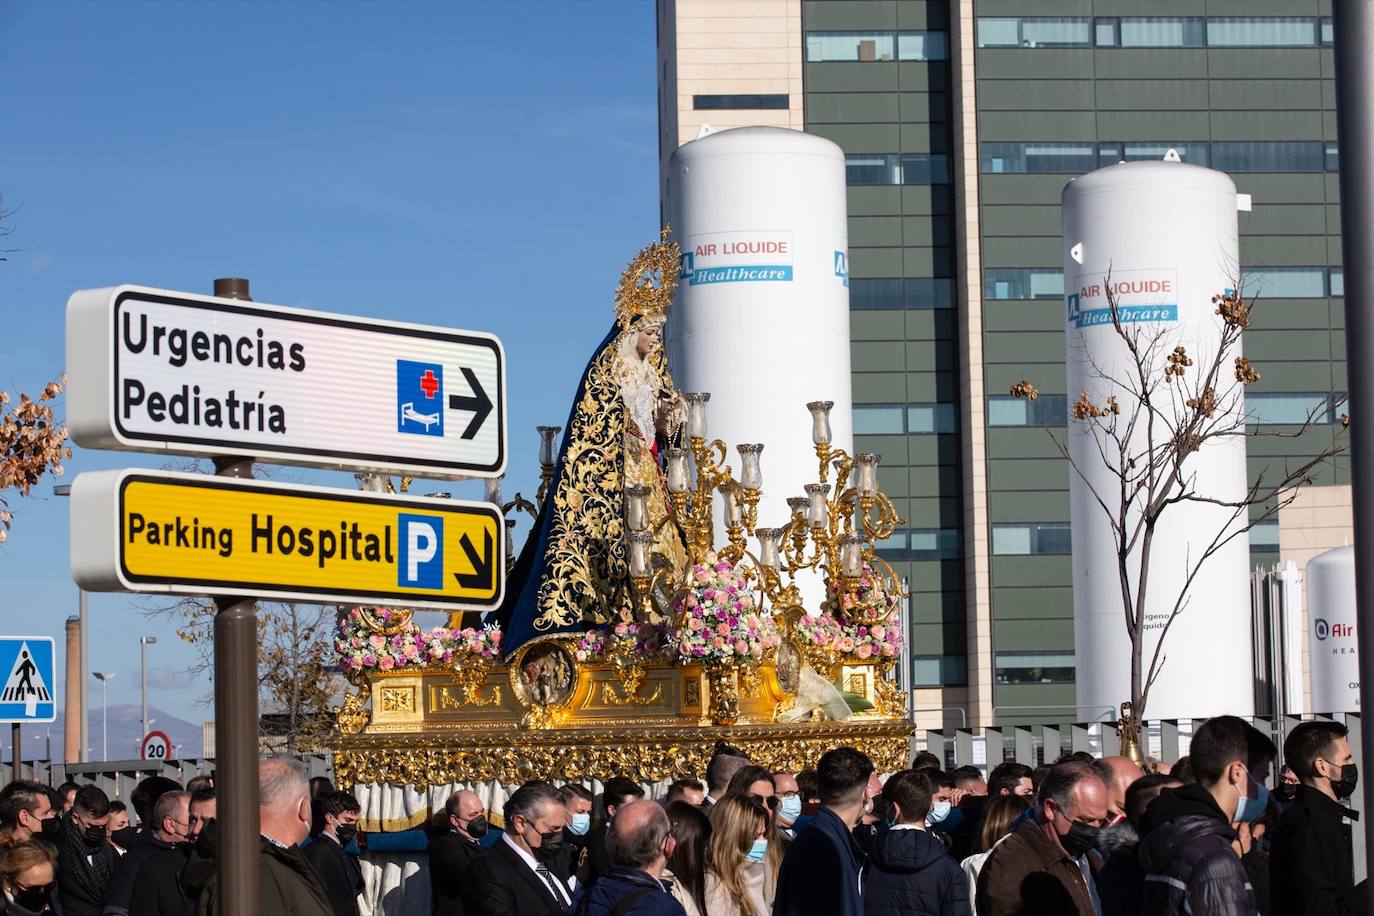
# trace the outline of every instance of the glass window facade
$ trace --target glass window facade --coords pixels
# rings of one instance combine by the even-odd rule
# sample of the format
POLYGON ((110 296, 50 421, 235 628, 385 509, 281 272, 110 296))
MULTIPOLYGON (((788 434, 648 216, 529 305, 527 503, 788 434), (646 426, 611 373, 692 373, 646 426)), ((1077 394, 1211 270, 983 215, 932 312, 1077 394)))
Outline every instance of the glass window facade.
POLYGON ((1059 298, 1064 295, 1062 268, 987 268, 984 272, 983 298, 989 300, 1013 300, 1059 298))
POLYGON ((1040 555, 1067 555, 1071 553, 1070 523, 1066 522, 1034 522, 1024 523, 996 524, 992 526, 992 554, 1009 556, 1040 555))
POLYGON ((1329 273, 1330 297, 1344 297, 1343 276, 1343 268, 1331 268, 1329 273))
POLYGON ((1252 267, 1244 272, 1245 294, 1251 298, 1275 299, 1280 298, 1324 298, 1327 294, 1327 267, 1252 267))
POLYGON ((1228 172, 1321 172, 1326 170, 1325 144, 1318 141, 1214 141, 1212 145, 1213 168, 1228 172))
POLYGON ((1075 661, 1073 651, 1049 651, 1033 653, 994 653, 994 676, 997 684, 1062 684, 1073 683, 1075 679, 1075 661))
POLYGON ((967 684, 967 665, 965 656, 943 655, 913 656, 913 684, 918 687, 935 687, 967 684))
POLYGON ((873 62, 897 60, 908 61, 934 61, 948 59, 948 41, 946 33, 937 31, 893 32, 881 32, 808 31, 805 36, 806 62, 873 62))
POLYGON ((1205 141, 1126 141, 1098 143, 1098 166, 1103 167, 1125 161, 1154 160, 1162 160, 1171 148, 1176 151, 1183 161, 1205 167, 1209 165, 1209 144, 1205 141))
POLYGON ((875 551, 879 557, 889 560, 949 560, 958 558, 960 551, 959 530, 951 528, 935 528, 931 529, 910 529, 898 530, 889 538, 875 545, 875 551))
POLYGON ((694 110, 788 109, 790 97, 786 94, 738 94, 736 95, 693 95, 694 110))
POLYGON ((1296 17, 1103 17, 1092 19, 1077 17, 984 17, 977 20, 977 43, 980 48, 1015 48, 1115 47, 1126 48, 1258 48, 1331 46, 1333 34, 1330 18, 1296 17))
POLYGON ((1249 530, 1249 544, 1251 550, 1267 550, 1278 551, 1280 544, 1279 519, 1270 518, 1256 524, 1249 530))
POLYGON ((1067 426, 1068 400, 1066 395, 1041 393, 1034 402, 1006 395, 988 397, 988 426, 993 427, 1038 427, 1042 422, 1047 426, 1058 427, 1067 426))
POLYGON ((1092 143, 1072 143, 1035 142, 1031 143, 981 143, 981 172, 988 174, 1013 173, 1080 173, 1093 170, 1095 160, 1092 143))
POLYGON ((948 184, 950 180, 948 156, 944 154, 931 153, 927 154, 846 154, 846 181, 851 186, 948 184))
POLYGON ((1310 421, 1315 424, 1332 424, 1338 422, 1340 415, 1346 412, 1342 394, 1338 393, 1334 400, 1326 393, 1272 393, 1246 394, 1245 407, 1248 423, 1275 425, 1302 425, 1310 421))
POLYGON ((952 403, 926 403, 910 405, 886 405, 856 404, 853 408, 854 434, 861 435, 943 434, 955 432, 957 425, 956 405, 952 403))
POLYGON ((860 278, 850 277, 850 306, 852 310, 897 309, 947 309, 953 307, 953 288, 951 278, 860 278))

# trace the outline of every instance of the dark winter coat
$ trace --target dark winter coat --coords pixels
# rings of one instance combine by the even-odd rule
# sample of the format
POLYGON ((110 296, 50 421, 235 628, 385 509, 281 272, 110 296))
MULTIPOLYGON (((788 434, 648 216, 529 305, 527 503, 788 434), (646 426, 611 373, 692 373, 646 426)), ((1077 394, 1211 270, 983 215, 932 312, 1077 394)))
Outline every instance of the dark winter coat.
POLYGON ((1204 786, 1191 784, 1173 789, 1165 789, 1148 808, 1142 823, 1140 862, 1146 873, 1142 911, 1147 916, 1182 916, 1186 913, 1213 916, 1255 916, 1257 909, 1242 862, 1230 844, 1237 838, 1228 818, 1204 786))
POLYGON ((302 849, 302 854, 319 878, 334 916, 357 916, 359 909, 357 899, 364 886, 361 870, 356 857, 345 851, 341 844, 322 831, 310 844, 302 849))
POLYGON ((68 916, 99 916, 116 863, 116 852, 107 842, 93 849, 86 846, 80 832, 72 818, 68 817, 63 819, 56 838, 59 851, 58 867, 56 873, 57 896, 63 911, 68 916))
POLYGON ((659 881, 643 871, 614 864, 607 873, 592 884, 587 892, 585 908, 579 907, 578 916, 606 916, 613 911, 618 902, 632 894, 639 894, 633 906, 626 908, 620 916, 685 916, 684 908, 663 886, 659 881))
POLYGON ((864 872, 863 904, 866 916, 972 916, 968 878, 953 858, 949 856, 940 840, 922 829, 890 829, 875 836, 867 848, 870 858, 864 872))
POLYGON ((1098 851, 1104 856, 1104 865, 1095 873, 1095 882, 1103 916, 1140 916, 1145 873, 1139 862, 1139 838, 1130 822, 1124 822, 1102 830, 1099 836, 1098 851))
POLYGON ((1271 885, 1273 912, 1285 916, 1301 916, 1366 914, 1367 906, 1364 884, 1353 886, 1352 852, 1342 818, 1355 818, 1359 815, 1305 784, 1299 787, 1294 800, 1283 813, 1270 852, 1271 885))
POLYGON ((182 874, 190 854, 190 845, 174 845, 167 849, 160 849, 147 858, 140 871, 128 911, 129 916, 190 916, 194 915, 197 898, 183 885, 182 874))
POLYGON ((822 807, 808 826, 800 832, 785 854, 778 876, 773 916, 863 916, 861 877, 865 857, 845 823, 829 809, 822 807))
POLYGON ((431 839, 429 849, 429 872, 432 896, 432 916, 465 916, 461 895, 463 879, 468 867, 483 851, 477 842, 453 831, 431 839))
POLYGON ((1091 890, 1078 863, 1070 857, 1046 834, 1042 825, 1030 817, 993 849, 980 870, 977 887, 976 905, 979 916, 1095 916, 1091 890))
MULTIPOLYGON (((324 889, 314 871, 301 854, 299 847, 279 847, 265 838, 261 838, 259 859, 260 903, 259 913, 277 916, 333 916, 324 889)), ((199 916, 220 916, 222 910, 217 877, 211 879, 202 896, 198 909, 199 916)))

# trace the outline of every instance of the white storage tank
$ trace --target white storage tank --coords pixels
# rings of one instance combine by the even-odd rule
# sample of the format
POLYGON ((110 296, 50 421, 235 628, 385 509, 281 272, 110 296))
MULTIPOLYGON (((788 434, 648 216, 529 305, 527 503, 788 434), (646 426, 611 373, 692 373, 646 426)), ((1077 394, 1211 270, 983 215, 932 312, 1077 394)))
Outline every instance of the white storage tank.
MULTIPOLYGON (((730 448, 730 463, 739 472, 738 443, 762 442, 763 495, 758 512, 758 527, 779 527, 790 517, 786 498, 804 495, 803 486, 817 480, 818 468, 807 401, 834 401, 831 419, 834 446, 852 453, 852 394, 850 368, 846 182, 844 152, 829 140, 792 129, 749 127, 718 131, 683 145, 671 157, 667 183, 667 217, 683 252, 683 273, 665 335, 671 370, 679 390, 711 392, 707 413, 711 438, 721 438, 730 448)), ((808 608, 815 612, 821 594, 812 583, 806 590, 808 608)), ((717 511, 718 541, 723 540, 717 511)))
POLYGON ((1309 561, 1306 568, 1309 665, 1312 709, 1316 713, 1358 713, 1360 679, 1356 632, 1357 623, 1355 594, 1354 551, 1352 545, 1328 550, 1309 561))
MULTIPOLYGON (((1084 477, 1070 470, 1077 701, 1080 720, 1098 720, 1130 697, 1131 646, 1125 619, 1113 529, 1093 493, 1102 494, 1109 508, 1121 507, 1116 460, 1102 458, 1086 423, 1073 420, 1072 404, 1083 389, 1099 407, 1115 394, 1124 421, 1136 411, 1139 387, 1123 383, 1134 376, 1135 362, 1111 322, 1106 293, 1108 273, 1125 328, 1158 338, 1152 352, 1152 377, 1159 380, 1159 402, 1172 418, 1178 387, 1161 383, 1168 354, 1180 345, 1194 361, 1187 377, 1195 383, 1206 359, 1215 355, 1222 328, 1212 297, 1238 285, 1237 192, 1227 174, 1180 162, 1172 153, 1166 160, 1123 163, 1097 170, 1068 183, 1062 194, 1069 450, 1084 477)), ((1148 719, 1253 714, 1253 683, 1247 536, 1241 533, 1212 555, 1189 587, 1184 609, 1169 628, 1160 672, 1151 689, 1145 714, 1148 719)), ((1164 625, 1195 561, 1219 533, 1236 529, 1228 507, 1185 501, 1166 510, 1155 533, 1149 571, 1142 680, 1164 625)), ((1183 465, 1196 478, 1192 490, 1227 502, 1245 498, 1247 474, 1244 436, 1210 440, 1183 465)), ((1232 358, 1241 355, 1238 344, 1221 368, 1221 392, 1233 392, 1232 358)), ((1135 454, 1144 451, 1149 437, 1142 414, 1130 442, 1135 454)), ((1128 558, 1133 582, 1139 582, 1140 554, 1138 547, 1128 558)), ((1166 442, 1169 433, 1156 424, 1156 442, 1166 442)))

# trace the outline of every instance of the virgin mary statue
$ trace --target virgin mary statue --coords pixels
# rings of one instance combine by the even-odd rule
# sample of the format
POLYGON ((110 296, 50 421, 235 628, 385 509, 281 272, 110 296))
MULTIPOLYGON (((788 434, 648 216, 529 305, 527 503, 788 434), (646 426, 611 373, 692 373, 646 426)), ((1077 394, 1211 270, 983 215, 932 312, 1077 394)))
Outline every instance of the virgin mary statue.
MULTIPOLYGON (((665 227, 660 241, 643 249, 624 271, 616 293, 615 322, 583 373, 566 426, 567 430, 545 501, 511 577, 512 587, 496 616, 503 629, 503 649, 510 653, 533 638, 638 619, 624 541, 624 489, 636 485, 648 488, 650 515, 655 523, 670 512, 658 456, 659 444, 677 437, 684 408, 673 387, 660 337, 677 283, 680 250, 665 227)), ((676 523, 658 525, 652 555, 654 567, 681 572, 686 563, 686 552, 676 523)), ((669 613, 665 596, 660 593, 651 602, 648 621, 657 623, 669 613)))

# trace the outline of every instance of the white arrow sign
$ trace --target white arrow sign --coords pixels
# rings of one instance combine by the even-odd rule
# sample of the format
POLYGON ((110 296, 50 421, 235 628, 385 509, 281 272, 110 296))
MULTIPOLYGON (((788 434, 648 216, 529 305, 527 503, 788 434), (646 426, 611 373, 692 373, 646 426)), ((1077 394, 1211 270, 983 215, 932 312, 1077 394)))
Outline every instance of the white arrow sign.
POLYGON ((326 313, 133 286, 75 292, 67 307, 68 420, 74 440, 83 447, 261 458, 270 462, 420 476, 500 476, 505 466, 504 354, 499 340, 488 334, 326 313))

